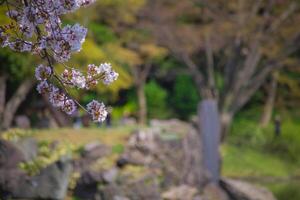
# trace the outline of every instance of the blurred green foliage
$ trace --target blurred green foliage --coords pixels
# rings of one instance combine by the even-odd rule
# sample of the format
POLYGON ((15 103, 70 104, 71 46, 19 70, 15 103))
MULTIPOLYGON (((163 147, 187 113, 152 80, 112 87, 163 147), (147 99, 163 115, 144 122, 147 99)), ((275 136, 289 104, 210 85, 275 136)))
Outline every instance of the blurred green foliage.
POLYGON ((172 102, 172 105, 175 111, 175 113, 178 113, 178 117, 185 120, 189 119, 190 115, 196 114, 197 109, 197 105, 200 99, 198 93, 197 89, 193 81, 190 76, 184 75, 178 75, 175 81, 173 90, 172 95, 170 98, 170 102, 172 102))
POLYGON ((112 149, 112 153, 118 154, 122 154, 124 152, 124 148, 125 149, 123 144, 117 144, 113 146, 112 149))
MULTIPOLYGON (((32 57, 27 53, 22 53, 14 52, 8 48, 4 48, 0 48, 0 75, 5 74, 11 82, 17 81, 17 82, 31 76, 33 76, 34 69, 38 59, 32 57)), ((11 21, 5 14, 7 10, 6 6, 2 5, 0 5, 0 25, 5 25, 9 23, 11 23, 11 21)))
POLYGON ((128 116, 134 116, 136 113, 138 108, 136 100, 128 101, 125 105, 119 106, 114 106, 112 112, 112 118, 115 120, 119 120, 123 117, 128 116))
POLYGON ((147 104, 148 114, 150 118, 156 118, 163 119, 169 116, 170 115, 170 111, 168 110, 167 103, 167 98, 168 94, 166 90, 159 85, 156 81, 152 80, 145 86, 145 91, 147 100, 147 104))
POLYGON ((279 182, 271 183, 270 183, 266 185, 274 194, 278 200, 298 200, 300 199, 300 195, 299 186, 300 182, 298 181, 288 180, 284 182, 277 181, 279 182))
POLYGON ((31 76, 33 75, 34 67, 33 60, 29 58, 29 56, 25 54, 25 55, 20 53, 12 52, 8 49, 6 48, 0 50, 0 58, 1 62, 0 67, 0 74, 6 74, 11 81, 17 81, 21 80, 25 77, 31 76))
POLYGON ((297 178, 300 173, 299 169, 300 163, 300 137, 299 133, 300 127, 299 123, 291 120, 285 120, 282 122, 281 135, 276 137, 273 123, 269 124, 269 126, 265 128, 259 128, 257 121, 259 112, 250 111, 239 115, 239 117, 234 122, 232 128, 232 133, 229 137, 227 143, 222 147, 223 163, 223 167, 222 172, 225 176, 250 178, 256 178, 255 183, 268 187, 274 194, 278 200, 298 200, 300 196, 299 186, 300 182, 297 178), (276 178, 272 181, 269 181, 269 178, 276 178))
POLYGON ((0 138, 5 140, 12 141, 16 141, 20 139, 32 136, 35 132, 36 131, 31 130, 27 130, 19 129, 13 128, 15 129, 10 129, 6 131, 1 133, 0 136, 0 138))
POLYGON ((274 136, 274 127, 269 126, 267 130, 269 134, 266 142, 264 146, 269 152, 275 154, 279 155, 282 159, 288 162, 292 162, 296 163, 300 165, 300 137, 299 132, 300 128, 298 124, 290 122, 283 122, 282 128, 282 132, 280 136, 274 136))
POLYGON ((275 137, 275 129, 274 124, 270 124, 267 128, 260 128, 256 123, 251 120, 241 119, 237 119, 233 124, 232 133, 229 137, 229 143, 239 146, 244 146, 244 147, 260 149, 265 152, 275 155, 284 161, 289 162, 296 163, 300 165, 300 137, 299 133, 300 127, 297 123, 290 121, 283 121, 281 129, 281 135, 275 137))
POLYGON ((259 179, 261 177, 279 177, 284 178, 289 176, 291 171, 296 169, 295 164, 282 161, 279 157, 270 153, 262 151, 261 149, 250 148, 242 145, 233 145, 227 144, 222 147, 223 164, 222 173, 224 176, 245 178, 250 177, 259 179))
POLYGON ((89 26, 90 33, 97 43, 97 44, 102 45, 106 43, 115 42, 118 40, 118 39, 116 35, 111 29, 111 28, 105 25, 104 25, 97 23, 90 23, 89 26))

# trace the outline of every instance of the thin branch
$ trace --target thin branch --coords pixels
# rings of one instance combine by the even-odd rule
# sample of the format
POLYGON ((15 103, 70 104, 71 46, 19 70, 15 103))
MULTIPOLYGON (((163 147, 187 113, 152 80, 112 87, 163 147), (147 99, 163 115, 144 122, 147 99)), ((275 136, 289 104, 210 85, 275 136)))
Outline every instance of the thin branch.
POLYGON ((261 86, 264 82, 266 79, 266 78, 273 70, 278 69, 283 66, 281 63, 277 62, 273 63, 270 63, 263 68, 259 73, 248 82, 248 86, 243 89, 242 89, 240 93, 236 99, 236 101, 233 105, 233 110, 234 114, 236 112, 245 105, 248 101, 261 86))
POLYGON ((207 65, 208 80, 208 84, 210 88, 215 88, 214 68, 214 62, 213 53, 211 45, 211 41, 208 34, 205 34, 205 49, 207 65))
POLYGON ((284 10, 286 11, 284 12, 278 17, 277 16, 277 20, 274 21, 271 25, 269 30, 267 31, 270 33, 275 32, 286 20, 288 18, 298 9, 298 5, 294 2, 289 5, 288 9, 284 10))

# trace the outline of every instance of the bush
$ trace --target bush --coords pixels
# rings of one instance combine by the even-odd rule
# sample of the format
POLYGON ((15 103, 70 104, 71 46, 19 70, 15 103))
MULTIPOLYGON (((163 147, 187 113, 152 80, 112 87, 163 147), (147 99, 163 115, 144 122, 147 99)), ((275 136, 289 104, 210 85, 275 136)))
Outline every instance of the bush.
POLYGON ((275 137, 274 129, 274 125, 270 124, 267 128, 260 128, 257 122, 252 121, 244 119, 238 119, 232 124, 231 134, 229 135, 228 142, 235 145, 240 145, 249 147, 254 148, 259 148, 264 151, 266 151, 283 159, 289 162, 296 163, 300 163, 299 154, 300 156, 300 137, 299 132, 300 126, 295 123, 291 122, 282 122, 281 134, 279 137, 275 137))
POLYGON ((102 44, 104 44, 109 42, 113 42, 117 40, 116 36, 115 35, 112 30, 108 27, 107 26, 94 23, 91 23, 89 27, 93 36, 97 42, 97 43, 102 44))
POLYGON ((172 98, 171 100, 173 107, 175 110, 179 118, 186 120, 192 115, 196 113, 197 109, 197 105, 199 101, 199 97, 196 86, 190 76, 185 75, 181 75, 176 78, 175 84, 173 90, 172 98))
POLYGON ((164 89, 154 81, 153 80, 148 83, 147 83, 145 87, 145 91, 147 102, 148 116, 151 118, 161 118, 159 119, 167 118, 170 114, 169 110, 167 108, 167 100, 168 94, 166 90, 164 89))
POLYGON ((272 191, 278 200, 298 200, 300 199, 299 182, 300 181, 287 181, 285 182, 279 182, 275 184, 271 184, 268 186, 272 191))
POLYGON ((265 144, 268 139, 268 135, 266 134, 266 130, 263 129, 259 127, 259 125, 255 122, 248 120, 241 119, 237 119, 233 124, 231 128, 231 133, 229 139, 228 137, 230 143, 251 147, 261 147, 265 144))
POLYGON ((269 132, 269 138, 267 141, 266 145, 265 145, 267 150, 280 156, 284 159, 288 161, 296 163, 300 163, 299 154, 300 156, 300 137, 299 132, 300 126, 294 123, 290 122, 283 122, 281 134, 279 137, 274 137, 273 130, 272 126, 268 128, 269 132))

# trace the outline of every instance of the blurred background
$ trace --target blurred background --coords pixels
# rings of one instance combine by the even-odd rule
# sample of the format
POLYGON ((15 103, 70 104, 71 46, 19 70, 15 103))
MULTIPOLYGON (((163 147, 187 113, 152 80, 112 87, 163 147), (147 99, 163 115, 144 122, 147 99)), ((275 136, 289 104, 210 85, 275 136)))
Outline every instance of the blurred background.
MULTIPOLYGON (((84 105, 94 99, 100 100, 109 106, 109 117, 103 124, 94 123, 83 110, 70 117, 50 106, 47 98, 39 95, 35 89, 34 70, 39 60, 31 55, 17 53, 5 48, 0 49, 0 117, 1 136, 0 145, 0 199, 18 198, 39 199, 106 199, 110 200, 169 199, 189 200, 210 199, 259 199, 300 200, 300 67, 300 2, 296 0, 208 0, 98 0, 94 5, 63 17, 64 24, 79 23, 88 28, 88 35, 80 53, 74 54, 69 66, 85 70, 90 63, 110 62, 119 75, 119 79, 109 87, 101 85, 91 91, 72 90, 71 95, 84 105)), ((0 6, 0 24, 6 24, 9 20, 5 17, 6 7, 0 6)), ((56 65, 57 70, 62 71, 64 66, 56 65)))

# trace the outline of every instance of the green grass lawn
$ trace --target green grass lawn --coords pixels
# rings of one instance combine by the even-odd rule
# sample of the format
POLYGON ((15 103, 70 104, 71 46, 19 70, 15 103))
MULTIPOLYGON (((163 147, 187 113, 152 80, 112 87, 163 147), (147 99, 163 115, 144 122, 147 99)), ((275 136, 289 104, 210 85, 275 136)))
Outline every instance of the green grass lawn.
POLYGON ((276 156, 269 153, 266 153, 259 150, 253 148, 243 147, 242 146, 238 147, 233 145, 223 145, 222 148, 223 164, 223 168, 222 172, 224 176, 235 177, 277 177, 282 178, 289 177, 296 170, 296 166, 290 163, 286 162, 282 160, 276 156))
POLYGON ((226 144, 222 146, 221 150, 223 159, 222 175, 226 177, 231 177, 244 180, 249 181, 255 184, 265 186, 271 190, 278 200, 300 200, 300 184, 299 173, 300 167, 295 163, 286 161, 281 159, 277 155, 273 155, 265 152, 260 149, 231 145, 226 144))
POLYGON ((223 176, 239 178, 247 180, 259 185, 262 185, 268 188, 274 193, 278 200, 300 200, 300 124, 292 121, 284 121, 282 124, 282 133, 280 137, 274 137, 274 127, 271 125, 264 129, 260 128, 255 122, 244 119, 238 120, 233 124, 233 128, 231 134, 227 140, 227 144, 222 146, 223 165, 222 172, 223 176))
POLYGON ((127 140, 130 134, 136 127, 117 127, 115 128, 88 128, 76 129, 68 128, 60 129, 40 130, 36 130, 34 136, 37 140, 42 141, 44 140, 49 141, 58 141, 63 142, 70 143, 76 146, 81 146, 87 144, 91 142, 98 141, 104 144, 111 146, 118 144, 124 144, 127 140))

